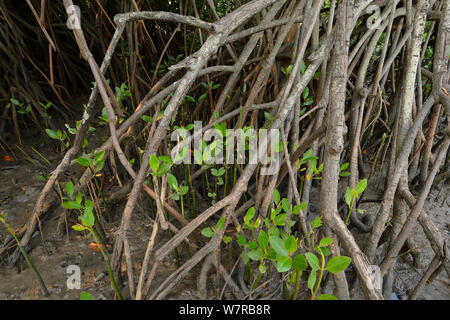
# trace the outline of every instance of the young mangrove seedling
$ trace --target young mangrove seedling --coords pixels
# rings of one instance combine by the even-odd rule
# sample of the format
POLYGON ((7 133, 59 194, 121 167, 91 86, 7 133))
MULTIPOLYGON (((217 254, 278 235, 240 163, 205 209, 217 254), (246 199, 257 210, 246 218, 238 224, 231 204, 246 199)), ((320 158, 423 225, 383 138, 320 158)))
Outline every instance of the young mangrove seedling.
POLYGON ((27 263, 32 270, 35 274, 37 278, 42 292, 44 296, 49 296, 49 293, 45 284, 40 274, 37 269, 32 262, 27 253, 25 249, 21 244, 20 240, 17 237, 15 233, 6 221, 6 215, 4 212, 0 212, 0 220, 14 239, 16 242, 19 248, 27 263))
POLYGON ((80 300, 94 300, 96 299, 92 296, 93 295, 85 291, 84 291, 82 292, 81 292, 80 296, 80 300))
MULTIPOLYGON (((345 194, 345 199, 346 203, 349 208, 349 210, 348 215, 346 219, 345 224, 349 223, 348 222, 354 206, 356 199, 363 193, 367 186, 367 180, 363 178, 357 185, 355 189, 348 187, 345 194)), ((362 213, 365 211, 361 209, 356 209, 358 213, 362 213)))
MULTIPOLYGON (((308 284, 312 299, 324 300, 337 299, 333 296, 324 294, 317 297, 317 293, 321 285, 325 271, 333 273, 341 272, 347 268, 351 261, 350 257, 340 256, 331 258, 326 262, 331 253, 327 248, 332 242, 332 238, 324 238, 319 241, 317 240, 318 230, 323 224, 320 216, 311 223, 310 231, 305 237, 311 237, 312 247, 305 248, 303 239, 299 239, 292 233, 291 229, 295 224, 294 217, 299 214, 301 209, 306 207, 306 202, 293 207, 286 198, 281 199, 279 192, 275 189, 273 195, 275 206, 261 224, 260 218, 255 219, 255 208, 251 207, 245 215, 242 230, 238 227, 237 241, 242 250, 241 257, 251 274, 250 261, 258 262, 258 273, 251 287, 252 291, 256 289, 269 266, 273 265, 278 273, 283 273, 283 279, 287 279, 283 290, 286 298, 296 299, 299 291, 301 275, 309 269, 308 284), (289 294, 287 286, 293 284, 293 291, 289 294), (251 231, 249 235, 245 230, 251 231)), ((212 236, 214 230, 204 230, 212 236)))
POLYGON ((62 202, 62 206, 67 209, 74 210, 78 210, 83 214, 78 217, 78 220, 81 222, 71 227, 76 231, 88 231, 87 237, 92 236, 105 261, 110 277, 113 288, 117 295, 118 299, 123 300, 123 297, 118 287, 111 267, 110 262, 108 257, 103 249, 103 246, 97 233, 94 226, 96 220, 93 211, 94 207, 94 203, 89 199, 85 200, 83 205, 83 197, 81 193, 82 192, 78 192, 74 199, 73 195, 75 191, 73 183, 70 180, 66 185, 66 191, 70 197, 63 197, 63 200, 69 200, 62 202))
POLYGON ((103 248, 103 246, 95 230, 94 231, 95 216, 93 213, 94 204, 89 200, 84 201, 84 206, 77 202, 78 205, 81 206, 81 210, 84 211, 84 215, 79 216, 80 223, 72 226, 73 230, 81 232, 86 231, 88 232, 87 237, 92 236, 105 261, 111 281, 114 290, 119 300, 123 300, 123 297, 118 286, 111 267, 110 261, 103 248))
POLYGON ((170 187, 173 191, 172 198, 173 200, 177 201, 181 199, 181 206, 182 216, 184 219, 184 209, 183 196, 187 194, 189 190, 189 186, 179 186, 178 183, 177 178, 173 175, 169 173, 168 176, 168 182, 170 187))
MULTIPOLYGON (((223 218, 220 218, 215 227, 212 226, 202 229, 201 234, 206 237, 208 238, 212 238, 214 235, 214 234, 223 229, 226 217, 221 217, 223 218)), ((230 243, 232 240, 232 238, 228 236, 224 235, 222 239, 225 244, 230 243)))

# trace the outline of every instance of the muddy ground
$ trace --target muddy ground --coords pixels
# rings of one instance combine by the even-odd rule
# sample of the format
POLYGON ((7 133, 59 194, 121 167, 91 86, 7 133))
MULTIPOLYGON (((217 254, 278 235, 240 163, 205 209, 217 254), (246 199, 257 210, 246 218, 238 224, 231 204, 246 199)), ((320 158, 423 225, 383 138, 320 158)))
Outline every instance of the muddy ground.
MULTIPOLYGON (((62 210, 54 210, 43 223, 43 234, 37 233, 33 241, 38 245, 30 252, 30 257, 40 272, 51 294, 49 297, 42 297, 35 276, 25 264, 23 270, 7 267, 7 261, 0 261, 0 300, 17 299, 79 299, 81 291, 88 291, 97 299, 114 299, 114 293, 111 288, 105 265, 101 254, 88 246, 92 239, 87 239, 81 234, 71 230, 68 235, 58 233, 58 224, 64 223, 62 229, 66 228, 64 219, 60 219, 62 210), (69 290, 66 283, 68 278, 67 269, 69 265, 78 265, 81 270, 81 289, 69 290)), ((0 161, 0 210, 8 212, 7 222, 18 231, 27 221, 38 196, 44 184, 37 176, 48 173, 52 170, 41 163, 35 155, 29 153, 31 160, 21 154, 16 154, 17 159, 10 155, 15 161, 6 161, 3 152, 0 161)), ((400 259, 395 268, 394 299, 404 299, 417 284, 433 256, 433 252, 421 228, 417 225, 414 232, 414 243, 420 254, 419 268, 415 267, 410 256, 400 259)), ((441 232, 444 238, 449 239, 450 205, 449 185, 441 184, 431 192, 426 204, 426 209, 441 232)), ((130 242, 135 270, 140 270, 145 248, 152 229, 152 224, 149 218, 149 210, 140 208, 133 215, 131 228, 138 237, 131 238, 130 242)), ((439 299, 446 300, 450 298, 450 282, 444 270, 432 283, 426 285, 418 299, 439 299)), ((199 269, 195 268, 167 299, 198 299, 196 282, 199 269)), ((175 258, 171 254, 158 270, 152 285, 153 290, 167 278, 176 268, 175 258)), ((111 236, 120 224, 119 215, 123 207, 119 205, 114 212, 109 212, 111 219, 105 223, 106 233, 111 236)), ((55 164, 60 157, 48 146, 41 144, 38 150, 55 164)), ((0 225, 0 245, 2 245, 7 237, 6 229, 0 225)), ((73 222, 73 217, 67 217, 68 229, 73 222)), ((185 259, 190 254, 185 250, 181 250, 181 254, 185 259)), ((375 205, 367 205, 366 210, 376 210, 375 205)), ((128 292, 125 288, 123 294, 127 296, 128 292)), ((358 294, 354 298, 362 298, 358 294)))

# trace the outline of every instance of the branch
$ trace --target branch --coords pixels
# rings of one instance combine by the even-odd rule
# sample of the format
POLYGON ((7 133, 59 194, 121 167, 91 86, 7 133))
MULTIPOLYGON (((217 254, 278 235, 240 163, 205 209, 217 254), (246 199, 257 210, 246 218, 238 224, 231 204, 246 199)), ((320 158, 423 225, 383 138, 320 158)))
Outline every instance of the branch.
POLYGON ((155 11, 140 11, 138 12, 133 12, 118 14, 114 17, 114 21, 118 26, 123 25, 129 22, 140 20, 155 20, 168 21, 176 23, 182 23, 191 26, 199 28, 207 31, 211 33, 215 33, 215 25, 196 18, 191 16, 186 16, 174 13, 169 12, 155 11))

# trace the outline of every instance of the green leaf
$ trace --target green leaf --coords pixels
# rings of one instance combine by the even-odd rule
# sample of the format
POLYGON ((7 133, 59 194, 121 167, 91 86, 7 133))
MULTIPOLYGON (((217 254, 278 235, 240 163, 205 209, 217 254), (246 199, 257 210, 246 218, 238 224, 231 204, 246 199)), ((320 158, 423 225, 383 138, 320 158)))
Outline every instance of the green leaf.
POLYGON ((259 266, 259 270, 261 274, 263 274, 267 271, 267 267, 263 264, 260 264, 259 266))
POLYGON ((340 166, 340 171, 344 171, 345 170, 349 167, 349 163, 345 163, 340 166))
POLYGON ((223 238, 223 242, 226 244, 230 243, 232 240, 232 238, 228 236, 225 236, 224 234, 223 238))
POLYGON ((341 171, 343 172, 340 172, 339 176, 344 177, 350 176, 350 172, 346 171, 341 171))
POLYGON ((303 164, 309 161, 308 158, 309 160, 312 156, 312 149, 309 149, 303 153, 301 160, 301 164, 303 164))
POLYGON ((251 250, 253 250, 257 248, 258 247, 258 243, 255 241, 250 241, 248 244, 248 248, 251 250))
POLYGON ((142 118, 140 119, 144 120, 144 121, 149 123, 153 121, 153 118, 147 115, 144 115, 140 117, 142 118))
POLYGON ((208 192, 208 197, 213 198, 214 198, 218 195, 215 193, 214 193, 208 192))
POLYGON ((321 253, 326 257, 331 255, 331 252, 325 247, 318 247, 314 250, 319 254, 321 253))
POLYGON ((280 194, 278 190, 276 189, 274 189, 273 194, 273 198, 276 205, 278 205, 278 204, 280 200, 280 194))
POLYGON ((298 248, 297 243, 297 242, 294 236, 291 235, 290 237, 286 239, 284 245, 286 249, 287 249, 290 254, 294 253, 297 249, 298 248))
POLYGON ((269 236, 269 241, 272 247, 278 255, 283 256, 288 256, 288 252, 285 247, 284 245, 284 241, 278 236, 274 235, 270 235, 272 236, 269 236))
POLYGON ((322 226, 322 219, 323 218, 320 217, 316 218, 316 219, 312 221, 311 226, 314 228, 318 228, 322 226))
POLYGON ((282 201, 282 207, 284 211, 284 212, 288 213, 290 212, 290 208, 291 206, 287 198, 283 198, 282 201))
POLYGON ((300 70, 300 73, 303 75, 305 73, 306 69, 306 65, 302 59, 300 70))
POLYGON ((351 258, 346 256, 338 256, 330 259, 328 262, 326 269, 327 270, 332 273, 337 273, 343 271, 349 266, 351 262, 351 258))
POLYGON ((303 92, 303 96, 302 94, 304 100, 306 100, 309 95, 309 89, 310 88, 306 87, 303 92))
POLYGON ((317 171, 317 173, 321 173, 323 171, 323 167, 324 165, 325 164, 321 163, 318 168, 317 171))
POLYGON ((253 218, 255 214, 255 209, 256 208, 252 207, 250 208, 249 208, 247 212, 245 217, 244 218, 244 222, 249 223, 250 223, 250 222, 253 218))
POLYGON ((313 175, 316 171, 317 159, 314 159, 318 157, 313 157, 311 161, 310 160, 309 170, 308 170, 311 175, 313 175))
POLYGON ((92 211, 94 207, 94 205, 92 201, 90 200, 86 200, 85 203, 85 209, 88 210, 92 211))
POLYGON ((358 183, 356 187, 356 191, 360 194, 363 193, 367 186, 367 179, 364 179, 362 180, 358 183))
POLYGON ((297 215, 301 212, 299 211, 305 211, 307 207, 307 202, 303 202, 298 205, 294 206, 293 212, 296 216, 297 215))
POLYGON ((164 162, 162 163, 161 163, 159 168, 158 171, 158 176, 163 176, 170 170, 171 166, 169 163, 164 162))
POLYGON ((212 162, 213 152, 215 149, 217 145, 217 141, 215 141, 210 144, 209 144, 207 149, 204 151, 202 159, 204 163, 211 164, 212 162))
POLYGON ((315 282, 316 284, 316 279, 317 275, 316 270, 312 270, 308 278, 308 288, 311 290, 315 289, 314 288, 315 282))
POLYGON ((81 166, 86 167, 90 167, 90 161, 87 159, 83 157, 79 157, 81 158, 77 158, 76 160, 81 166))
POLYGON ((100 119, 106 122, 109 122, 109 118, 107 109, 105 106, 102 110, 102 116, 101 114, 100 119))
POLYGON ((100 172, 103 169, 105 162, 103 159, 102 161, 98 162, 94 169, 94 173, 100 172))
POLYGON ((331 243, 332 245, 333 239, 331 238, 325 238, 321 239, 321 240, 319 244, 319 247, 326 247, 330 245, 331 243))
POLYGON ((219 177, 225 174, 225 169, 226 168, 222 167, 217 171, 217 174, 219 177))
POLYGON ((59 140, 60 139, 56 131, 50 129, 46 129, 46 131, 50 138, 57 140, 59 140))
POLYGON ((80 296, 80 300, 95 300, 95 298, 89 293, 85 291, 81 292, 80 296))
POLYGON ((194 152, 194 160, 196 164, 201 165, 202 165, 203 161, 202 152, 199 150, 195 149, 194 152))
POLYGON ((277 227, 269 225, 267 232, 269 236, 270 239, 270 236, 278 236, 280 235, 280 231, 277 227))
POLYGON ((290 270, 292 266, 292 259, 289 257, 284 256, 280 256, 277 260, 277 271, 280 272, 286 272, 290 270))
POLYGON ((224 123, 218 124, 220 123, 214 123, 214 126, 219 134, 223 137, 226 137, 226 124, 224 123))
POLYGON ((200 96, 198 100, 198 103, 201 103, 205 98, 206 100, 207 95, 208 94, 204 94, 200 96))
POLYGON ((261 230, 259 235, 258 238, 258 242, 261 248, 266 249, 267 249, 269 241, 269 238, 267 234, 264 230, 261 230))
POLYGON ((188 152, 188 150, 187 146, 183 147, 176 155, 174 160, 175 162, 179 162, 183 160, 186 156, 188 152))
POLYGON ((275 218, 277 214, 277 211, 275 209, 271 209, 270 220, 272 220, 272 222, 275 218))
POLYGON ((178 191, 179 191, 179 195, 182 196, 183 196, 188 193, 189 189, 189 187, 187 186, 181 186, 178 191))
POLYGON ((95 217, 92 211, 86 208, 85 212, 83 216, 83 220, 82 220, 87 227, 92 227, 94 225, 95 221, 95 217))
POLYGON ((196 102, 194 98, 191 96, 188 95, 187 94, 186 99, 193 103, 195 103, 196 102))
POLYGON ((319 260, 316 255, 310 252, 306 252, 308 253, 305 253, 306 258, 309 264, 314 271, 320 269, 319 260))
POLYGON ((152 154, 150 157, 149 162, 150 168, 155 172, 157 172, 159 168, 159 160, 156 155, 152 154))
POLYGON ((294 258, 293 263, 293 267, 298 271, 303 271, 307 269, 307 262, 305 258, 302 254, 297 254, 294 258))
POLYGON ((47 180, 46 176, 42 175, 40 175, 36 176, 37 179, 41 181, 46 181, 47 180))
POLYGON ((320 300, 338 300, 337 297, 336 297, 333 295, 324 294, 320 295, 317 299, 320 300))
POLYGON ((345 200, 348 207, 350 208, 353 196, 352 197, 352 193, 351 190, 353 190, 349 187, 348 186, 345 194, 345 200))
POLYGON ((288 75, 292 70, 293 66, 291 63, 285 70, 288 75))
POLYGON ((175 176, 169 173, 168 176, 168 180, 169 186, 170 186, 172 190, 177 191, 178 189, 178 182, 175 176))
POLYGON ((17 106, 20 106, 20 102, 17 100, 13 98, 11 98, 10 101, 11 103, 17 106))
POLYGON ((286 222, 287 216, 287 214, 280 214, 275 217, 275 225, 280 226, 284 226, 286 222))
POLYGON ((269 248, 266 253, 265 257, 270 260, 272 261, 276 261, 277 257, 277 254, 273 248, 269 248))
POLYGON ((243 93, 246 93, 247 89, 247 84, 244 82, 242 90, 243 93))
POLYGON ((250 260, 246 252, 244 251, 242 251, 241 255, 242 261, 243 259, 244 264, 247 264, 250 260))
POLYGON ((104 158, 105 152, 104 150, 96 154, 94 159, 97 164, 99 164, 104 158))
POLYGON ((81 225, 76 224, 78 225, 73 225, 72 228, 73 229, 76 231, 83 231, 87 229, 83 226, 81 225))
POLYGON ((79 193, 77 193, 76 198, 77 199, 75 199, 77 203, 81 205, 82 199, 82 195, 79 191, 79 193))
MULTIPOLYGON (((302 108, 299 113, 299 117, 303 116, 306 112, 307 108, 302 108)), ((298 145, 296 142, 295 146, 296 144, 295 148, 297 151, 298 147, 298 145)))
POLYGON ((238 235, 238 244, 242 247, 246 245, 247 241, 248 240, 244 237, 246 236, 241 235, 238 235))
POLYGON ((220 218, 216 225, 216 229, 220 231, 221 230, 223 229, 226 217, 221 217, 223 218, 220 218))
POLYGON ((261 250, 256 249, 256 250, 249 251, 247 254, 250 259, 256 261, 262 260, 261 259, 263 255, 261 251, 261 250))
POLYGON ((208 228, 204 228, 201 232, 202 235, 208 238, 211 238, 214 234, 214 232, 211 227, 206 227, 208 228))
POLYGON ((205 141, 203 140, 201 140, 199 141, 200 151, 205 152, 206 148, 207 150, 207 145, 205 141))
POLYGON ((62 205, 65 208, 73 210, 80 210, 84 208, 78 203, 74 201, 66 201, 68 202, 63 202, 62 205))
POLYGON ((69 194, 70 195, 72 196, 74 192, 74 186, 72 182, 70 180, 66 185, 66 190, 69 194))
POLYGON ((176 193, 173 193, 172 195, 172 199, 176 201, 178 201, 180 199, 180 195, 176 193))
POLYGON ((304 106, 309 106, 313 104, 314 102, 314 98, 312 97, 308 97, 308 99, 301 105, 304 106))
POLYGON ((260 218, 257 218, 253 225, 253 228, 257 229, 258 228, 259 228, 261 222, 260 218))

